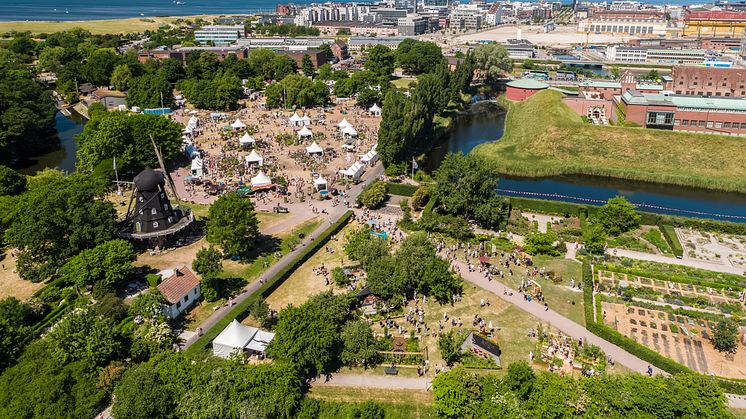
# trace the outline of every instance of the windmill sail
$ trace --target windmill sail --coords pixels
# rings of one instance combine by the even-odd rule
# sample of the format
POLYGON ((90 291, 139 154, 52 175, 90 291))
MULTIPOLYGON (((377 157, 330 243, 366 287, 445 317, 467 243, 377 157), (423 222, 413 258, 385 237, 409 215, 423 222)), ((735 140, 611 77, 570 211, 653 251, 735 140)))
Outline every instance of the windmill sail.
POLYGON ((168 182, 168 185, 170 188, 175 200, 180 203, 180 200, 177 192, 172 178, 170 174, 166 169, 161 153, 156 144, 152 135, 150 135, 151 142, 154 148, 160 167, 166 178, 168 182))

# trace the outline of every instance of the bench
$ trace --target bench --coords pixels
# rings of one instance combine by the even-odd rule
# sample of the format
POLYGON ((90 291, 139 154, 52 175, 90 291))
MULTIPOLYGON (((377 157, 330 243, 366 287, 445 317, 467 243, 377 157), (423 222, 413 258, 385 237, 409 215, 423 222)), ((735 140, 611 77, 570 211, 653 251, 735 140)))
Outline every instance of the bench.
POLYGON ((391 366, 389 367, 385 367, 384 370, 385 374, 388 375, 398 375, 398 369, 395 367, 391 366))

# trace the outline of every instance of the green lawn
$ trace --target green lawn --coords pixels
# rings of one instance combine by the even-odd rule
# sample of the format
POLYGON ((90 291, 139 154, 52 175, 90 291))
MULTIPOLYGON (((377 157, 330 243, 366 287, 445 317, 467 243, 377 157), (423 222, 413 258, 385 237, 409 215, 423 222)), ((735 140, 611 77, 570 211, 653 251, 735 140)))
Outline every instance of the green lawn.
POLYGON ((741 157, 746 155, 746 140, 741 138, 700 134, 691 134, 649 129, 612 126, 599 126, 582 123, 581 117, 561 102, 561 93, 547 90, 539 93, 520 103, 510 103, 505 125, 505 133, 500 141, 482 144, 474 149, 474 153, 485 157, 492 163, 497 172, 508 175, 534 177, 574 174, 593 175, 624 179, 673 184, 731 191, 746 192, 746 168, 741 157))

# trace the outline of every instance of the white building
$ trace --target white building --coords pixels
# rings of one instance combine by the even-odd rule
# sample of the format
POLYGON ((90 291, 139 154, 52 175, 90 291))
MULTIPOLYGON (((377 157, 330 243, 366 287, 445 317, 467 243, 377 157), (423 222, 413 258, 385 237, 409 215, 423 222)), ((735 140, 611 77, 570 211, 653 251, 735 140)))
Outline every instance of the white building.
POLYGON ((200 44, 209 44, 211 43, 217 46, 229 45, 246 36, 245 29, 243 25, 228 26, 216 25, 205 26, 195 31, 195 41, 200 44))
POLYGON ((607 61, 614 62, 639 63, 645 63, 647 60, 647 48, 620 46, 615 45, 607 47, 606 52, 607 61))
POLYGON ((159 274, 163 280, 157 287, 168 302, 164 307, 164 313, 171 319, 176 318, 201 297, 200 280, 186 265, 176 269, 160 271, 159 274))

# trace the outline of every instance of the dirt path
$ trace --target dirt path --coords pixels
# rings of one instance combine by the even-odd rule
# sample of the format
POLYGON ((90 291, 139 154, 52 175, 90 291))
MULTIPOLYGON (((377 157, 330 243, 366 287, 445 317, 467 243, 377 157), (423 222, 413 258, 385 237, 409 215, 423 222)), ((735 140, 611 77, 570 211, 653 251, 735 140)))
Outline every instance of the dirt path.
POLYGON ((712 271, 742 275, 746 272, 746 268, 722 264, 706 262, 706 261, 690 259, 681 259, 631 250, 622 249, 608 248, 607 254, 641 260, 686 266, 712 271))

